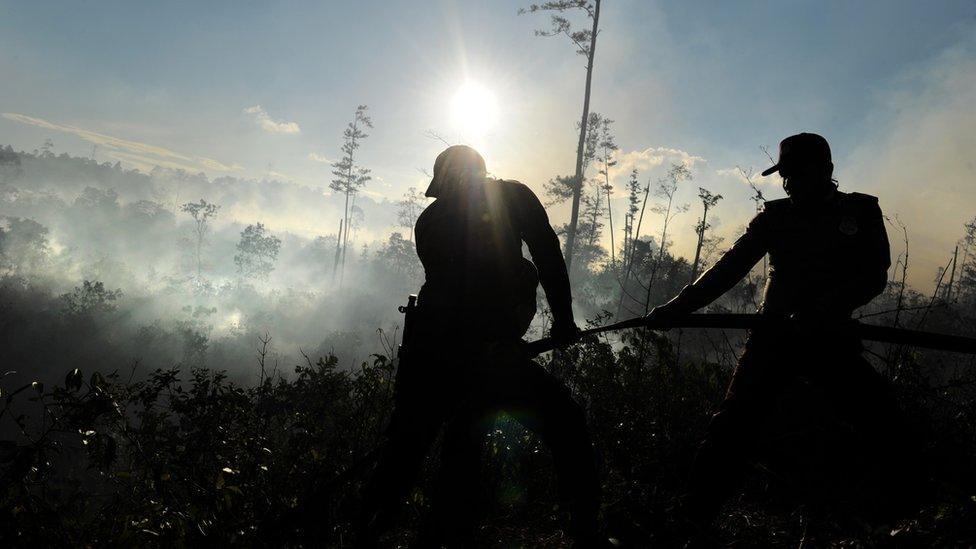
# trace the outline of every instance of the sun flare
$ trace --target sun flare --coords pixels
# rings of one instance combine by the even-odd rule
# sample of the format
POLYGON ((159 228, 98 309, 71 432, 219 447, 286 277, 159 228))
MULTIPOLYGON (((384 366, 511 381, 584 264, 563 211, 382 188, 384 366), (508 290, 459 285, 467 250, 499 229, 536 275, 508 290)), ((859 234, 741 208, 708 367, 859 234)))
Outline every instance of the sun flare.
POLYGON ((494 93, 480 84, 469 81, 462 85, 455 93, 452 99, 451 107, 454 123, 459 131, 467 138, 480 138, 496 124, 498 116, 498 104, 494 93))

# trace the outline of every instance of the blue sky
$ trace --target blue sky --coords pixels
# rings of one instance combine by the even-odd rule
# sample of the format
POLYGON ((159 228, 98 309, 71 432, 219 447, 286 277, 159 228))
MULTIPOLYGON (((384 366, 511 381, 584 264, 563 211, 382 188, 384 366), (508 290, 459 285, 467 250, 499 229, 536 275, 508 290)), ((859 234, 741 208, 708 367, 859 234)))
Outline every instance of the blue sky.
MULTIPOLYGON (((260 177, 268 174, 326 188, 330 168, 318 160, 338 157, 341 132, 358 104, 369 104, 375 126, 362 149, 362 161, 375 171, 371 196, 395 199, 409 186, 424 183, 418 168, 428 168, 442 144, 423 136, 426 129, 479 144, 495 174, 522 180, 539 190, 551 176, 572 172, 584 70, 567 39, 533 37, 533 29, 548 26, 545 15, 516 15, 523 2, 489 1, 379 2, 33 2, 0 0, 0 113, 0 142, 31 151, 50 136, 59 151, 88 155, 93 141, 101 143, 99 158, 137 166, 160 160, 219 174, 260 177), (496 94, 499 112, 495 125, 482 136, 460 136, 447 107, 457 87, 470 78, 496 94)), ((916 283, 925 286, 976 208, 971 157, 974 127, 971 105, 976 41, 976 5, 973 1, 905 2, 652 2, 604 0, 593 87, 593 109, 615 120, 622 170, 641 167, 643 178, 657 178, 670 161, 692 161, 696 177, 684 200, 692 202, 700 184, 727 196, 716 211, 719 233, 731 238, 750 216, 749 189, 730 172, 737 165, 765 168, 766 161, 759 149, 797 131, 817 131, 830 139, 842 188, 878 193, 889 214, 898 213, 918 238, 916 283), (918 188, 928 189, 935 206, 920 208, 918 188)), ((563 221, 566 208, 554 207, 553 219, 563 221)), ((694 207, 682 223, 694 225, 694 207)), ((780 195, 773 180, 768 195, 780 195)))

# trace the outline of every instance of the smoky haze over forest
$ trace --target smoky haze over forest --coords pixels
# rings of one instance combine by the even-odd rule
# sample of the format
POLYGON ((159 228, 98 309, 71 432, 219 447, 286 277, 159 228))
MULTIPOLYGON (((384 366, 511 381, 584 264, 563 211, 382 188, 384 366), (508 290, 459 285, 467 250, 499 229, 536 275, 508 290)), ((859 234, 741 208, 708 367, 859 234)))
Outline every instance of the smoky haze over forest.
MULTIPOLYGON (((284 368, 295 364, 300 348, 311 354, 341 353, 353 365, 380 347, 379 329, 387 331, 391 342, 401 322, 395 306, 419 286, 420 267, 409 241, 412 229, 409 219, 423 208, 417 197, 399 204, 358 196, 350 210, 350 242, 342 287, 334 273, 338 234, 301 235, 276 228, 275 218, 314 219, 323 216, 342 217, 341 204, 317 191, 287 181, 218 178, 159 167, 148 173, 55 152, 50 143, 35 154, 3 149, 3 195, 0 231, 5 285, 21 287, 20 302, 7 304, 9 320, 18 313, 67 322, 72 327, 58 334, 56 345, 32 349, 22 345, 4 360, 22 373, 43 378, 80 358, 68 350, 81 341, 93 351, 110 341, 116 352, 99 351, 96 361, 109 368, 130 368, 134 360, 147 370, 177 362, 225 369, 243 381, 257 377, 254 358, 259 336, 272 335, 273 358, 284 368), (202 238, 188 204, 197 205, 201 200, 216 207, 204 222, 202 238), (260 231, 256 243, 239 248, 248 225, 260 231), (381 240, 371 236, 392 230, 398 232, 381 240), (390 227, 401 216, 405 228, 390 227), (251 253, 253 261, 234 260, 251 253)), ((19 341, 43 341, 47 330, 38 319, 15 327, 19 341)))

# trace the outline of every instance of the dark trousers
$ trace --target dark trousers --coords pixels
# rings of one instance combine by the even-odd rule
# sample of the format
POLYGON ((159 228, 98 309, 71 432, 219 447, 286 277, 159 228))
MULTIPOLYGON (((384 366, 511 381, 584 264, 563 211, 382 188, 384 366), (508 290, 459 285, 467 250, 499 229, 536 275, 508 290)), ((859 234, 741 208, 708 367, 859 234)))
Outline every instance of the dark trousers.
POLYGON ((596 535, 599 485, 583 410, 574 400, 566 387, 535 362, 518 358, 513 346, 507 350, 467 351, 452 350, 423 352, 403 366, 397 381, 397 399, 387 432, 385 447, 374 475, 366 489, 361 539, 375 538, 392 526, 396 513, 413 486, 424 459, 442 426, 446 424, 440 473, 435 485, 430 515, 426 519, 417 545, 423 547, 460 543, 472 533, 483 504, 478 480, 485 439, 496 414, 503 410, 539 436, 552 452, 560 499, 571 516, 570 532, 576 539, 590 539, 596 535), (463 359, 472 360, 471 364, 457 363, 463 359))
POLYGON ((686 517, 701 525, 711 524, 724 502, 739 489, 749 467, 757 457, 764 425, 770 414, 775 412, 777 400, 787 386, 801 376, 825 394, 840 416, 852 425, 865 443, 873 448, 892 448, 892 455, 904 457, 913 449, 905 448, 905 421, 885 379, 861 356, 860 342, 849 334, 839 333, 800 334, 786 329, 766 329, 752 334, 740 359, 724 399, 713 416, 693 464, 684 506, 686 517))

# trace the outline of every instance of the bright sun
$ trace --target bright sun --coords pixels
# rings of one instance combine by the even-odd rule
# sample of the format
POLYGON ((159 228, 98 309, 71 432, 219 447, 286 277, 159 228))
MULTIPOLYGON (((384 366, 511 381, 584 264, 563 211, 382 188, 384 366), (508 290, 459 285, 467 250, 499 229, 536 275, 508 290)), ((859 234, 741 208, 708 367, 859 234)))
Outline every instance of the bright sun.
POLYGON ((474 82, 469 81, 462 85, 456 92, 452 100, 451 106, 454 123, 466 138, 480 138, 495 125, 498 117, 498 106, 495 95, 488 89, 474 82))

